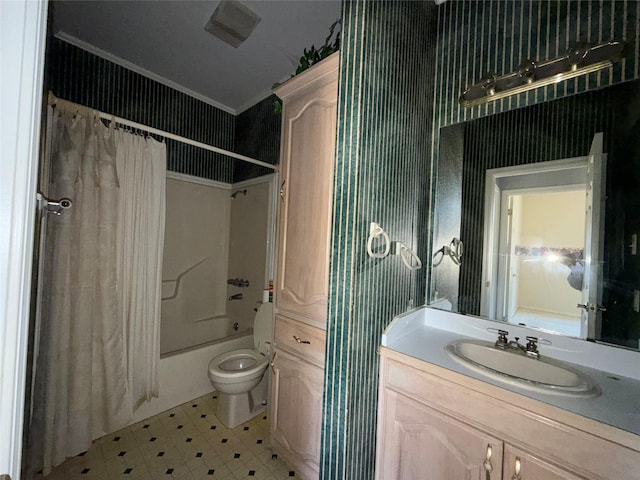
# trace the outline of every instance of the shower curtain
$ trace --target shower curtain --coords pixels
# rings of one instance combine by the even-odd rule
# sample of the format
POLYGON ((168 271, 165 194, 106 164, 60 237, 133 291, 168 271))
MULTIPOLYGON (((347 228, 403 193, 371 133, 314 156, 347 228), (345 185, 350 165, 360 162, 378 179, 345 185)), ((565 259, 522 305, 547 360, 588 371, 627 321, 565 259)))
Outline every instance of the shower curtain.
POLYGON ((119 230, 118 277, 122 293, 121 315, 124 320, 124 331, 127 353, 128 384, 134 409, 158 394, 159 385, 158 372, 160 345, 160 313, 165 214, 166 157, 165 144, 119 130, 115 132, 117 165, 120 179, 119 230))
POLYGON ((36 366, 32 421, 29 432, 29 465, 49 473, 52 467, 88 449, 93 439, 127 425, 136 404, 157 394, 158 333, 160 314, 160 267, 164 230, 164 192, 166 156, 164 144, 106 126, 93 111, 82 109, 70 112, 57 107, 50 122, 52 139, 49 196, 54 198, 69 197, 74 205, 60 216, 50 215, 47 220, 39 341, 36 366))

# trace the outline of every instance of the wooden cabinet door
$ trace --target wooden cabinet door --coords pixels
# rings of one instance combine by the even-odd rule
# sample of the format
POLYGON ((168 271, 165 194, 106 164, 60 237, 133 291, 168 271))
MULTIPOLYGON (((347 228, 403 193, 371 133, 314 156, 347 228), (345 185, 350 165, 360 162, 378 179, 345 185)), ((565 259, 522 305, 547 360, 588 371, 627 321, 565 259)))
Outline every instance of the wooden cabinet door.
POLYGON ((584 477, 580 477, 525 452, 507 444, 504 453, 504 476, 505 480, 584 480, 584 477))
POLYGON ((377 453, 376 478, 380 480, 501 480, 502 474, 503 442, 498 439, 390 390, 384 390, 385 411, 379 421, 383 422, 377 453), (489 455, 487 467, 483 464, 489 455))
POLYGON ((324 377, 323 370, 301 359, 276 349, 272 381, 271 443, 274 448, 287 462, 293 466, 303 479, 317 479, 319 472, 320 442, 321 436, 323 385, 324 377))
POLYGON ((281 194, 278 227, 278 257, 276 287, 276 312, 321 328, 325 328, 328 291, 328 267, 330 228, 337 107, 337 74, 338 56, 326 60, 283 85, 277 92, 283 99, 283 121, 281 155, 281 194))

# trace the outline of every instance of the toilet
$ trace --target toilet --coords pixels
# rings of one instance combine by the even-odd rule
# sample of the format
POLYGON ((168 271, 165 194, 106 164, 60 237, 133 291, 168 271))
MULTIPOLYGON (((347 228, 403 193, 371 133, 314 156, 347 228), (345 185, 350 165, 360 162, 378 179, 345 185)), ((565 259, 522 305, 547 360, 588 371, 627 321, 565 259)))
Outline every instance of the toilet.
POLYGON ((273 303, 263 303, 258 309, 254 321, 254 349, 244 349, 228 351, 213 358, 210 362, 208 368, 208 375, 211 383, 219 393, 218 404, 216 415, 227 428, 233 428, 261 413, 265 410, 268 396, 269 376, 265 374, 271 358, 271 353, 273 322, 273 303))

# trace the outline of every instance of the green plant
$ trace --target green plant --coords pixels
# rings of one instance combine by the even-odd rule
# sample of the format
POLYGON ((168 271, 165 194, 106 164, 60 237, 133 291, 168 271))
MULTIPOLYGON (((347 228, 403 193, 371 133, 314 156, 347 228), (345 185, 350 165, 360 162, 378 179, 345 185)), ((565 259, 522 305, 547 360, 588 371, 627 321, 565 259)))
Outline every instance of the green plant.
MULTIPOLYGON (((340 46, 340 30, 337 31, 334 38, 334 33, 338 25, 341 25, 341 19, 337 19, 330 27, 329 34, 325 39, 325 43, 318 49, 313 45, 309 48, 305 48, 302 55, 299 60, 299 64, 296 69, 295 73, 290 76, 293 77, 301 73, 330 55, 339 50, 340 46)), ((281 114, 282 110, 282 103, 280 99, 274 99, 274 114, 281 114)), ((274 83, 272 89, 278 87, 282 83, 274 83)))

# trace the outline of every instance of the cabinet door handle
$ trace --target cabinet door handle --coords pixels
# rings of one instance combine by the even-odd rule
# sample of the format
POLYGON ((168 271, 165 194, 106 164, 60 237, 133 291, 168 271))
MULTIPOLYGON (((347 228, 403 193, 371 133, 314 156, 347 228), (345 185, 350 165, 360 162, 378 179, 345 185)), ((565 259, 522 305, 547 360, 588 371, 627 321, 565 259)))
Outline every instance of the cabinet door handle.
POLYGON ((299 337, 295 335, 293 335, 293 337, 297 343, 304 344, 310 344, 310 341, 306 340, 303 340, 299 337))
POLYGON ((285 193, 284 186, 286 182, 286 180, 283 180, 281 185, 280 187, 279 194, 282 200, 286 199, 285 198, 285 193))
POLYGON ((511 478, 511 480, 521 480, 520 472, 521 468, 521 461, 519 457, 515 457, 514 470, 514 474, 511 478))
POLYGON ((275 375, 275 360, 277 352, 274 352, 273 356, 270 363, 270 366, 273 374, 275 375))
POLYGON ((486 453, 485 460, 484 459, 483 465, 485 472, 485 480, 491 480, 491 472, 493 471, 493 467, 491 462, 492 452, 492 445, 488 444, 486 449, 486 453))

